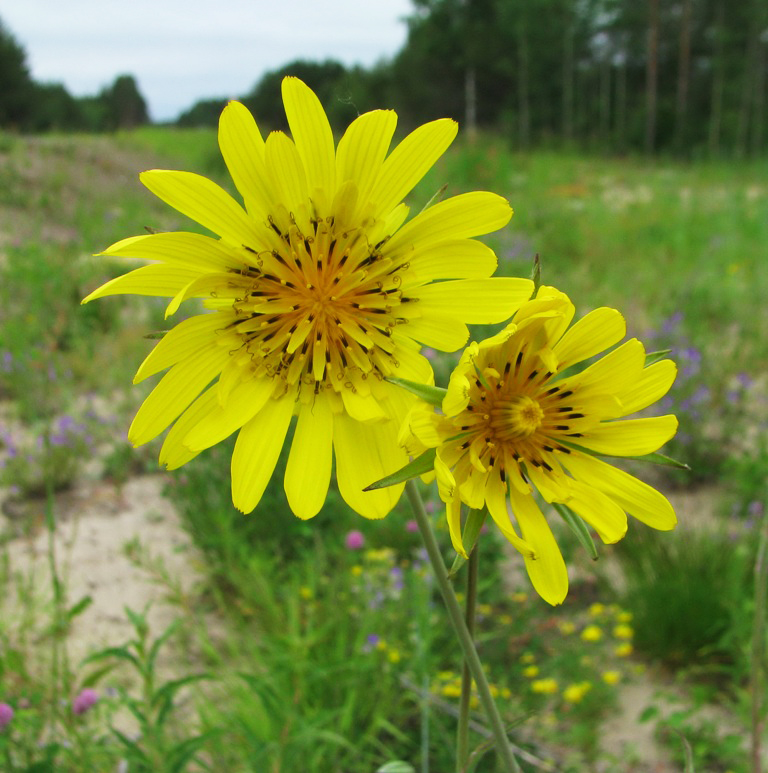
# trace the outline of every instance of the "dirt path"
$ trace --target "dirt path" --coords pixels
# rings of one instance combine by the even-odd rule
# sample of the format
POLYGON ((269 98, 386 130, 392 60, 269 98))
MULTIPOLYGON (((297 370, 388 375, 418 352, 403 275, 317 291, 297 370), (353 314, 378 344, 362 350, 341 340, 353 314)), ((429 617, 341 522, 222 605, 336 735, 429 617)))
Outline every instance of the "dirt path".
MULTIPOLYGON (((132 638, 133 629, 124 611, 125 606, 140 613, 149 607, 147 618, 153 633, 157 636, 179 613, 178 605, 166 599, 170 588, 175 596, 186 594, 200 580, 199 565, 194 548, 184 533, 171 503, 162 496, 163 477, 155 475, 133 478, 120 489, 105 483, 85 483, 58 497, 55 514, 57 525, 54 541, 57 561, 70 606, 87 596, 93 601, 76 619, 68 638, 69 654, 73 664, 100 647, 120 645, 132 638)), ((10 570, 43 602, 52 598, 48 560, 48 534, 43 525, 43 503, 28 510, 27 517, 35 518, 39 525, 31 536, 12 540, 9 548, 10 570)), ((24 614, 25 610, 11 602, 10 619, 24 614)))

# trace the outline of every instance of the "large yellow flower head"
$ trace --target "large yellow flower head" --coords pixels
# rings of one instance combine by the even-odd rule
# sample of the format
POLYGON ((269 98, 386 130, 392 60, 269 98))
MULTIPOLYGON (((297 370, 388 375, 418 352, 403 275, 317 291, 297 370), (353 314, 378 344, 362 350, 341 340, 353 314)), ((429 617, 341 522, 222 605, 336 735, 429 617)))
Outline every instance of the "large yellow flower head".
POLYGON ((617 542, 627 531, 627 512, 655 529, 670 530, 677 521, 668 500, 650 486, 592 455, 639 456, 655 452, 676 433, 677 421, 674 416, 621 419, 654 403, 668 391, 677 373, 673 361, 663 360, 647 366, 644 346, 632 338, 582 370, 570 367, 610 348, 625 336, 625 322, 617 310, 596 308, 569 328, 575 309, 567 296, 551 287, 541 287, 536 298, 525 303, 501 333, 481 343, 469 345, 450 379, 440 414, 424 403, 414 407, 400 437, 413 454, 426 447, 436 447, 435 471, 442 500, 446 501, 449 528, 455 550, 465 555, 460 522, 461 502, 477 510, 485 505, 502 533, 522 554, 532 583, 541 596, 553 605, 561 602, 567 593, 568 579, 565 563, 548 524, 537 503, 536 491, 546 502, 564 504, 595 530, 605 543, 617 542))
POLYGON ((264 138, 244 105, 232 101, 220 116, 220 149, 245 208, 209 179, 187 172, 155 170, 141 174, 143 184, 164 201, 212 231, 218 238, 183 232, 153 234, 124 239, 103 254, 156 261, 105 284, 84 300, 121 292, 171 297, 168 315, 189 298, 203 298, 209 312, 189 317, 166 334, 138 369, 136 382, 170 367, 138 411, 128 435, 139 446, 172 426, 159 453, 162 464, 175 469, 239 429, 232 460, 232 493, 235 506, 248 513, 258 503, 273 472, 294 414, 297 418, 284 482, 289 505, 300 518, 316 515, 326 498, 334 453, 340 493, 355 510, 368 517, 384 517, 398 499, 403 486, 363 494, 365 485, 403 465, 408 459, 397 443, 397 429, 414 398, 384 379, 394 376, 431 384, 431 366, 419 353, 420 344, 451 352, 464 345, 469 334, 465 324, 503 321, 530 296, 529 280, 490 277, 497 264, 491 249, 470 238, 503 227, 512 215, 507 201, 493 193, 477 192, 456 196, 430 207, 406 223, 408 208, 401 202, 450 144, 458 130, 453 120, 436 120, 413 131, 388 155, 397 117, 392 111, 371 111, 354 120, 335 149, 330 124, 315 94, 297 78, 285 78, 281 90, 292 137, 277 131, 264 138))

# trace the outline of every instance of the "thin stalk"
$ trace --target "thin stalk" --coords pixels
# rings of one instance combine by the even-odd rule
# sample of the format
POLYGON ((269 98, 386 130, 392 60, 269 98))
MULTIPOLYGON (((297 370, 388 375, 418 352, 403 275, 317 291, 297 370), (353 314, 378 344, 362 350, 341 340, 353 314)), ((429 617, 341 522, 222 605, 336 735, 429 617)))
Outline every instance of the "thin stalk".
POLYGON ((487 679, 473 641, 465 623, 463 615, 448 577, 447 571, 430 522, 425 510, 417 487, 413 480, 409 480, 405 487, 436 581, 444 601, 450 621, 460 645, 472 676, 478 689, 478 694, 492 732, 497 752, 506 773, 523 773, 511 751, 502 720, 491 694, 487 679))
MULTIPOLYGON (((457 734, 457 773, 462 773, 466 770, 469 758, 469 719, 472 685, 472 677, 466 658, 463 663, 457 734)), ((466 596, 465 607, 465 623, 470 636, 474 641, 475 629, 477 593, 478 565, 478 547, 476 543, 469 556, 467 570, 466 596)))
POLYGON ((752 769, 753 773, 761 773, 762 769, 761 754, 763 681, 766 609, 766 597, 768 578, 768 510, 762 520, 758 551, 755 566, 755 609, 753 619, 751 663, 751 739, 752 769))

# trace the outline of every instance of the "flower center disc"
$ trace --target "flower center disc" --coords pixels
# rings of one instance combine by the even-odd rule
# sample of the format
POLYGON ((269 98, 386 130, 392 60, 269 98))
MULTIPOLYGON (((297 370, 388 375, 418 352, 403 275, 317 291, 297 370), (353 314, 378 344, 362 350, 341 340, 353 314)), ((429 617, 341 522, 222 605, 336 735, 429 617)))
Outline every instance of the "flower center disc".
POLYGON ((527 396, 517 396, 510 399, 497 401, 492 409, 490 425, 498 440, 523 439, 528 438, 536 432, 541 425, 544 418, 544 412, 536 401, 527 396))

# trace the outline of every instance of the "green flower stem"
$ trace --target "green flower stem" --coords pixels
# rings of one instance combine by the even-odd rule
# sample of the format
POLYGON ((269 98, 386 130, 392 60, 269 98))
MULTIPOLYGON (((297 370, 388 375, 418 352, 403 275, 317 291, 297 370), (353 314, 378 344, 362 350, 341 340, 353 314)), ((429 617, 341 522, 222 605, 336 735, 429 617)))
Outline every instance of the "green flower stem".
POLYGON ((463 615, 448 577, 447 571, 429 519, 425 511, 418 488, 413 480, 409 480, 406 484, 405 488, 440 591, 447 609, 450 620, 463 652, 466 663, 478 689, 479 698, 487 717, 493 736, 498 755, 503 764, 506 773, 522 773, 509 744, 501 717, 491 694, 488 682, 472 638, 465 623, 463 615))
POLYGON ((755 609, 753 619, 751 663, 751 737, 752 769, 753 773, 761 773, 762 769, 761 743, 763 719, 763 708, 762 701, 765 640, 766 594, 768 579, 768 512, 762 519, 759 544, 754 570, 755 580, 755 609))
MULTIPOLYGON (((463 663, 458 725, 457 730, 457 769, 459 773, 466 770, 469 758, 469 718, 472 684, 472 678, 466 658, 463 663)), ((465 623, 470 636, 474 641, 476 612, 478 565, 478 546, 476 543, 469 555, 467 570, 467 576, 465 610, 465 623)))

